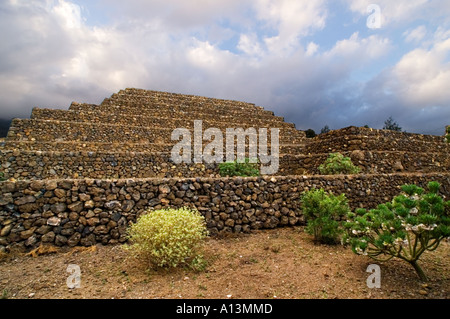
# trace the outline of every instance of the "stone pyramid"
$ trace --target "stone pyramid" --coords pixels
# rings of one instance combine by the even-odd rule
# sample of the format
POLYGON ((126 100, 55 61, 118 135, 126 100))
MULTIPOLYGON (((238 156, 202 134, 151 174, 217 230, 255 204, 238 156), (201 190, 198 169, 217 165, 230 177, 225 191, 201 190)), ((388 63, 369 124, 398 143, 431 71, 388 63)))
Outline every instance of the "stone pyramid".
POLYGON ((6 160, 5 178, 21 179, 95 178, 93 179, 122 178, 178 177, 209 177, 218 175, 217 165, 171 165, 171 151, 177 142, 171 140, 171 133, 178 128, 186 128, 193 131, 195 120, 202 120, 203 129, 219 128, 225 136, 227 128, 278 128, 280 132, 280 155, 300 153, 305 144, 306 139, 303 131, 296 130, 294 125, 254 104, 195 96, 134 89, 125 89, 106 99, 99 105, 72 103, 69 110, 33 109, 31 119, 17 119, 13 120, 3 151, 3 158, 14 158, 13 162, 6 160))
MULTIPOLYGON (((210 233, 232 232, 236 233, 283 226, 304 224, 299 197, 303 191, 313 188, 321 188, 338 193, 345 193, 352 208, 361 207, 370 208, 391 199, 398 194, 400 186, 409 183, 425 186, 431 180, 440 181, 444 195, 450 198, 450 144, 445 142, 443 137, 351 127, 329 132, 312 139, 306 139, 305 133, 272 112, 251 103, 137 89, 125 89, 107 98, 99 105, 73 103, 68 110, 33 109, 31 119, 14 119, 7 137, 0 145, 0 163, 4 181, 0 181, 0 250, 37 246, 42 243, 65 246, 123 243, 127 241, 127 227, 149 209, 190 206, 196 208, 204 215, 210 233), (270 176, 243 178, 219 177, 217 163, 173 163, 172 151, 177 142, 171 138, 174 130, 182 128, 192 135, 200 119, 204 131, 211 127, 225 136, 228 128, 257 129, 279 129, 279 170, 270 176), (332 152, 341 152, 362 169, 359 175, 320 176, 318 168, 332 152)), ((244 141, 250 145, 255 142, 251 132, 244 141)), ((274 140, 272 135, 267 146, 270 150, 274 140)), ((201 148, 205 147, 207 140, 201 140, 201 148)))

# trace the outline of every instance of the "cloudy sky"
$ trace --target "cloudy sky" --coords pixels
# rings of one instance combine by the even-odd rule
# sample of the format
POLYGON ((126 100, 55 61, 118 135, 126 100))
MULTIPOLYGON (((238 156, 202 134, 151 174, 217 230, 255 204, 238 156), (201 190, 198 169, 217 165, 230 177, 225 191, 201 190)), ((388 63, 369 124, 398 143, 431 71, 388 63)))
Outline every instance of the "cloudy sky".
POLYGON ((405 131, 443 135, 445 124, 450 124, 450 0, 163 0, 0 0, 0 117, 29 117, 32 107, 68 108, 72 101, 98 103, 122 88, 133 87, 253 102, 296 124, 299 129, 313 128, 318 132, 326 123, 333 129, 354 125, 381 128, 388 117, 392 116, 405 131))

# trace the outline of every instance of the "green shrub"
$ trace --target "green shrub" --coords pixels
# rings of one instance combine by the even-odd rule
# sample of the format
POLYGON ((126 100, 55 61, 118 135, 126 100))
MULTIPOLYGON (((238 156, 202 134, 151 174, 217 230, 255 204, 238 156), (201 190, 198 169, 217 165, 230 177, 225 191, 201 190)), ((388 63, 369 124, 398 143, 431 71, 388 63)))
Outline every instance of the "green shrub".
POLYGON ((349 174, 357 174, 360 172, 360 168, 354 165, 349 157, 345 157, 339 153, 331 153, 327 159, 324 164, 320 165, 318 169, 319 169, 320 173, 324 175, 349 174))
POLYGON ((398 125, 392 117, 389 117, 384 123, 384 124, 383 130, 390 130, 398 132, 402 132, 402 128, 398 125))
POLYGON ((344 225, 347 234, 344 238, 344 242, 351 244, 353 251, 357 254, 367 255, 372 258, 379 261, 386 261, 396 257, 406 261, 414 267, 421 280, 427 279, 425 274, 417 263, 423 252, 437 249, 441 241, 445 238, 450 237, 450 202, 445 202, 439 194, 440 183, 430 181, 427 194, 424 189, 413 185, 406 185, 402 186, 403 193, 394 198, 392 202, 380 205, 375 209, 368 211, 359 208, 355 213, 349 213, 347 221, 344 225))
POLYGON ((2 172, 0 172, 0 181, 5 181, 6 179, 4 177, 4 173, 2 172))
POLYGON ((343 217, 350 211, 345 194, 342 194, 338 196, 326 192, 322 189, 318 190, 314 189, 303 193, 301 200, 302 204, 302 210, 307 222, 306 232, 314 236, 314 240, 327 244, 333 244, 339 242, 339 238, 342 231, 339 221, 343 217))
POLYGON ((128 248, 135 256, 144 258, 154 266, 163 267, 176 267, 180 265, 186 265, 198 270, 204 266, 205 262, 199 252, 203 242, 208 235, 204 218, 198 211, 187 208, 179 209, 165 209, 152 211, 140 217, 135 224, 131 225, 128 231, 129 237, 131 244, 128 248))
POLYGON ((309 129, 305 131, 305 134, 307 138, 313 138, 317 136, 317 135, 313 129, 309 129))
POLYGON ((237 161, 231 162, 219 163, 219 172, 222 177, 226 177, 227 176, 232 177, 236 176, 247 177, 255 177, 260 176, 260 172, 258 166, 258 162, 254 163, 250 163, 250 159, 246 158, 245 162, 241 163, 237 161))

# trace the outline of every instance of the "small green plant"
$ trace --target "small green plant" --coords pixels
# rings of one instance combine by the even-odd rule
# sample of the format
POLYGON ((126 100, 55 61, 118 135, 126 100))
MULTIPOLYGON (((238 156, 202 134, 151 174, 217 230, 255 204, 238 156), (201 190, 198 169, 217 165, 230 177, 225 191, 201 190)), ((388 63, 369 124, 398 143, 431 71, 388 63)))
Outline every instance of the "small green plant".
POLYGON ((342 232, 339 221, 343 217, 350 211, 345 194, 343 194, 336 196, 331 193, 326 192, 322 189, 318 190, 314 189, 303 193, 301 200, 303 213, 307 222, 306 232, 314 236, 314 240, 327 244, 333 244, 338 243, 342 232))
POLYGON ((6 179, 4 177, 4 173, 2 172, 0 172, 0 181, 5 181, 6 179))
POLYGON ((201 270, 205 268, 206 262, 200 252, 201 247, 208 234, 204 217, 196 210, 185 208, 179 209, 165 209, 152 211, 140 217, 135 224, 132 224, 128 231, 129 237, 131 245, 126 248, 137 257, 143 258, 148 261, 152 265, 160 267, 168 267, 187 266, 195 270, 201 270))
POLYGON ((354 165, 349 157, 345 157, 339 153, 331 153, 328 157, 324 164, 320 165, 318 169, 319 169, 320 173, 324 175, 349 174, 357 174, 360 172, 360 168, 354 165))
POLYGON ((245 162, 239 162, 239 161, 220 163, 219 166, 219 172, 222 177, 226 177, 227 176, 232 177, 236 176, 245 177, 255 177, 260 176, 260 172, 258 166, 258 162, 252 163, 249 158, 245 158, 245 162))
POLYGON ((425 251, 431 251, 437 249, 441 241, 445 238, 450 237, 450 202, 445 202, 439 194, 440 184, 436 182, 429 182, 427 191, 415 185, 406 185, 402 186, 403 193, 394 198, 392 202, 380 205, 375 209, 370 210, 360 209, 348 214, 348 219, 344 226, 346 230, 346 236, 344 236, 344 243, 351 244, 353 250, 356 254, 368 256, 378 261, 387 261, 395 257, 404 260, 413 266, 421 280, 426 281, 427 277, 419 265, 418 260, 425 251))

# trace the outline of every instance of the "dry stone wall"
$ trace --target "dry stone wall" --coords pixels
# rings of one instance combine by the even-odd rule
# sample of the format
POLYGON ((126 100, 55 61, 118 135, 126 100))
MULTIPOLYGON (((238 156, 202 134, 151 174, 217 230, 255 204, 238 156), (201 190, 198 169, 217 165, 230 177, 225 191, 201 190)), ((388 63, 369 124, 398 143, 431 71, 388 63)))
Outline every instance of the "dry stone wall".
POLYGON ((135 178, 164 177, 179 177, 216 176, 219 171, 217 165, 193 164, 173 164, 170 153, 146 153, 126 152, 120 153, 114 152, 72 151, 68 152, 48 151, 21 151, 4 151, 0 157, 2 160, 5 178, 24 179, 98 178, 127 178, 131 176, 135 178))
MULTIPOLYGON (((162 178, 179 177, 219 177, 219 164, 215 163, 209 164, 188 164, 184 163, 178 164, 173 163, 170 152, 118 152, 72 151, 47 151, 5 150, 0 155, 0 160, 5 178, 11 178, 24 180, 29 179, 96 178, 127 178, 131 176, 135 178, 145 178, 158 177, 162 178)), ((296 175, 309 174, 316 171, 315 163, 319 162, 327 156, 317 156, 316 161, 310 161, 311 156, 301 157, 284 155, 279 158, 279 171, 276 175, 296 175)), ((227 161, 224 156, 223 162, 227 161)))
POLYGON ((306 143, 303 149, 305 156, 289 156, 284 162, 289 162, 287 172, 291 173, 303 170, 310 174, 319 174, 318 167, 325 161, 329 154, 338 152, 351 158, 353 163, 361 168, 361 173, 426 172, 445 172, 450 170, 450 160, 448 155, 450 151, 450 144, 444 142, 444 137, 436 136, 397 132, 385 130, 376 130, 368 128, 350 127, 334 131, 320 135, 306 143))
MULTIPOLYGON (((171 139, 172 132, 178 127, 158 127, 128 126, 113 124, 96 123, 35 120, 34 119, 26 120, 14 119, 8 134, 8 139, 14 141, 29 140, 33 141, 37 140, 42 141, 65 141, 96 142, 113 143, 117 142, 130 143, 154 143, 175 144, 171 139)), ((280 128, 280 144, 296 144, 304 142, 303 136, 295 134, 296 130, 289 128, 280 128)), ((190 130, 192 138, 194 133, 193 125, 190 127, 186 125, 180 128, 186 128, 190 130)), ((221 131, 224 138, 226 135, 226 127, 218 127, 221 131)), ((254 131, 258 134, 258 130, 254 131)), ((209 127, 204 127, 205 130, 209 127)))
POLYGON ((412 152, 428 152, 433 153, 440 152, 444 152, 448 153, 450 150, 450 146, 444 143, 444 138, 440 136, 427 135, 408 133, 403 133, 386 130, 379 130, 355 127, 350 127, 339 130, 335 130, 325 134, 322 134, 309 141, 304 150, 306 154, 310 153, 315 154, 351 151, 357 150, 364 151, 389 151, 412 152))
MULTIPOLYGON (((132 154, 137 153, 142 153, 147 152, 151 154, 166 153, 171 153, 174 144, 141 143, 115 143, 85 142, 67 141, 55 142, 49 141, 45 142, 39 141, 12 141, 10 140, 5 143, 5 148, 6 152, 13 151, 20 153, 23 151, 41 151, 45 150, 48 152, 87 152, 110 153, 115 154, 128 152, 132 154)), ((280 145, 279 154, 299 154, 303 148, 303 144, 299 144, 297 145, 280 145)), ((268 147, 269 151, 271 146, 269 143, 268 147)), ((224 155, 226 150, 224 147, 224 155)))
POLYGON ((216 108, 225 107, 228 109, 239 109, 261 111, 265 111, 263 108, 254 104, 240 101, 211 98, 200 96, 155 91, 138 89, 126 89, 114 94, 109 98, 106 98, 102 103, 102 105, 109 104, 116 104, 117 102, 130 103, 133 105, 139 104, 152 105, 161 103, 178 106, 203 107, 209 107, 216 108))
MULTIPOLYGON (((361 173, 368 174, 385 173, 408 172, 448 172, 450 167, 450 157, 445 153, 425 153, 386 151, 364 151, 356 150, 351 152, 345 151, 340 153, 351 159, 353 164, 361 168, 361 173)), ((325 162, 328 157, 328 153, 304 155, 284 155, 280 161, 281 165, 281 175, 297 175, 301 174, 312 175, 320 175, 319 166, 325 162)))
POLYGON ((149 209, 158 209, 168 207, 195 207, 205 216, 208 228, 213 235, 219 232, 247 232, 254 229, 274 228, 279 226, 300 224, 304 222, 299 199, 302 192, 314 188, 323 188, 337 193, 345 193, 352 208, 361 207, 371 208, 378 204, 388 201, 400 192, 399 186, 408 183, 424 186, 430 181, 435 180, 441 183, 443 195, 450 199, 450 173, 432 173, 428 174, 358 175, 352 176, 287 176, 283 177, 167 179, 73 180, 49 180, 0 182, 0 248, 8 250, 14 247, 32 247, 42 242, 65 246, 124 243, 127 239, 127 227, 149 209))
MULTIPOLYGON (((179 177, 219 177, 219 164, 174 164, 171 159, 171 153, 127 152, 60 151, 25 151, 3 151, 0 156, 0 160, 5 178, 24 179, 97 178, 143 178, 158 177, 162 178, 179 177)), ((360 167, 365 174, 404 172, 447 172, 450 165, 450 159, 446 154, 438 153, 423 153, 352 151, 354 152, 343 152, 344 156, 349 156, 354 164, 360 167)), ((297 156, 283 155, 279 160, 279 172, 275 175, 320 175, 318 168, 327 158, 328 154, 306 155, 297 156)))
MULTIPOLYGON (((157 111, 151 110, 146 110, 138 107, 134 108, 117 105, 104 106, 86 105, 83 104, 79 105, 74 103, 70 106, 69 111, 74 112, 78 112, 83 114, 91 112, 100 113, 104 113, 119 117, 123 116, 126 117, 134 117, 145 116, 165 119, 166 118, 181 117, 187 120, 196 120, 200 119, 207 120, 218 120, 225 122, 230 122, 239 121, 239 119, 246 118, 268 121, 279 123, 283 122, 283 117, 274 116, 269 114, 259 115, 253 112, 249 113, 245 113, 246 117, 239 116, 241 112, 231 112, 224 110, 218 112, 191 110, 187 110, 180 112, 175 112, 168 107, 157 111)), ((162 119, 160 123, 164 123, 162 119)))
MULTIPOLYGON (((162 112, 158 112, 158 117, 138 115, 133 116, 122 110, 116 113, 110 112, 101 113, 94 111, 71 111, 33 108, 31 118, 34 119, 74 122, 107 123, 119 125, 150 127, 171 127, 176 128, 189 127, 193 127, 194 120, 202 119, 204 127, 225 128, 231 127, 254 128, 268 127, 287 128, 296 129, 293 123, 283 122, 281 118, 275 117, 265 119, 225 116, 217 117, 215 116, 203 117, 189 113, 189 117, 185 116, 174 116, 174 112, 168 113, 166 108, 164 110, 168 114, 162 114, 162 112)), ((295 133, 304 137, 300 130, 295 133)))

